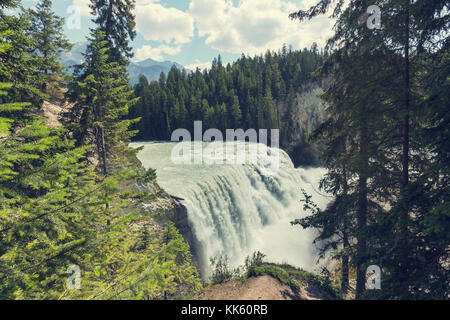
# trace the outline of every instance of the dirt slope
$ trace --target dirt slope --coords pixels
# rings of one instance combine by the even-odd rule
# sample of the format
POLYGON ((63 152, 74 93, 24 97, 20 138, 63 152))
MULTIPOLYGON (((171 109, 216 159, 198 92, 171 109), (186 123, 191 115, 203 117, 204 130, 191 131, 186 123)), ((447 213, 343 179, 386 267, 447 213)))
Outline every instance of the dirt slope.
POLYGON ((249 278, 241 282, 237 281, 233 281, 210 287, 205 290, 205 292, 198 296, 196 300, 318 300, 322 298, 314 288, 308 288, 307 283, 303 284, 299 290, 293 289, 289 286, 281 283, 275 278, 269 275, 266 274, 249 278))

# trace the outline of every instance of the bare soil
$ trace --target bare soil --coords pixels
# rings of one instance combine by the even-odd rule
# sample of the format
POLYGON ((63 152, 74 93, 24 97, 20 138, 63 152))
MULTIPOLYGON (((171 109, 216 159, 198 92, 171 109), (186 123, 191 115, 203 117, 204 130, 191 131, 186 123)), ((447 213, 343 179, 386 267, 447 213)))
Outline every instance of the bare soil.
POLYGON ((300 289, 298 290, 287 285, 281 283, 275 278, 266 274, 256 277, 251 277, 241 282, 239 281, 233 281, 209 287, 200 295, 195 299, 200 300, 321 300, 320 294, 317 293, 316 290, 308 289, 307 284, 302 284, 300 289))

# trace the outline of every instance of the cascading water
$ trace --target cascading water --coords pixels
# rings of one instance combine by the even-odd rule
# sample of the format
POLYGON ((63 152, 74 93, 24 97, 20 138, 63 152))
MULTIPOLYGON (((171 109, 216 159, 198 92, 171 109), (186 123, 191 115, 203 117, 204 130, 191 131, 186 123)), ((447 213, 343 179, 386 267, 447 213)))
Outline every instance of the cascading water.
MULTIPOLYGON (((171 155, 176 143, 164 142, 132 143, 133 148, 144 146, 137 156, 146 168, 153 168, 157 170, 157 182, 170 194, 181 198, 188 211, 189 223, 200 244, 200 266, 205 277, 210 273, 209 257, 227 254, 231 266, 242 265, 247 256, 258 250, 267 255, 267 261, 276 262, 285 262, 311 271, 317 259, 313 245, 314 233, 310 230, 304 230, 298 226, 291 226, 290 221, 305 216, 301 201, 302 197, 301 188, 305 189, 320 207, 324 207, 329 199, 317 192, 319 181, 326 171, 320 168, 304 169, 294 167, 290 158, 284 151, 280 150, 279 157, 279 167, 275 174, 268 174, 264 169, 265 164, 252 163, 242 164, 175 164, 171 155)), ((271 148, 261 145, 257 145, 270 152, 271 148)))

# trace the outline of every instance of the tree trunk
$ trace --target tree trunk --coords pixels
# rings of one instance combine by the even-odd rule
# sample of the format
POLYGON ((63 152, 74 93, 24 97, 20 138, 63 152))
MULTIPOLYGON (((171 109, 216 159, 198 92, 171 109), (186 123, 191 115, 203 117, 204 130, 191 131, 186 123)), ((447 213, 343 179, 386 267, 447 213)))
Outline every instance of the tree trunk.
MULTIPOLYGON (((45 35, 43 47, 44 47, 43 56, 46 60, 49 56, 49 53, 47 49, 48 47, 49 42, 47 34, 47 26, 44 22, 43 34, 45 35)), ((47 84, 49 71, 46 67, 44 70, 45 78, 44 82, 43 82, 41 90, 43 93, 47 93, 48 86, 47 84)))
POLYGON ((341 289, 344 294, 348 293, 347 292, 349 287, 349 260, 348 253, 349 245, 347 232, 348 231, 344 230, 343 245, 344 253, 342 256, 342 270, 341 289))
POLYGON ((404 57, 405 67, 404 71, 405 91, 405 101, 404 110, 405 114, 402 126, 403 131, 402 144, 402 178, 401 182, 402 192, 402 204, 399 222, 400 227, 399 268, 398 272, 399 282, 401 285, 401 290, 400 295, 407 295, 407 283, 406 285, 408 274, 408 231, 409 209, 409 196, 407 195, 407 191, 409 183, 409 164, 410 114, 410 84, 409 45, 409 24, 410 20, 409 13, 409 0, 406 0, 405 17, 405 36, 404 57))
POLYGON ((100 128, 100 132, 101 138, 100 136, 101 150, 102 150, 101 152, 102 168, 103 174, 106 178, 107 174, 107 160, 106 149, 105 140, 104 127, 100 128))
MULTIPOLYGON (((341 289, 344 294, 346 294, 348 290, 349 286, 349 258, 348 253, 349 247, 348 232, 348 228, 347 217, 344 216, 343 227, 343 248, 344 252, 342 256, 342 270, 341 289)), ((343 194, 345 200, 348 192, 347 175, 345 166, 344 165, 343 172, 343 194)))
POLYGON ((360 142, 360 160, 359 185, 357 218, 357 270, 356 299, 360 299, 365 289, 366 279, 366 270, 363 269, 364 262, 367 249, 366 237, 361 233, 363 233, 367 223, 367 173, 368 161, 367 138, 367 128, 365 124, 362 124, 360 142))
MULTIPOLYGON (((107 175, 107 160, 106 149, 104 129, 105 128, 96 126, 95 129, 95 137, 96 141, 95 142, 97 149, 99 163, 101 166, 104 180, 107 175)), ((92 106, 92 110, 94 117, 94 122, 99 122, 103 123, 102 111, 100 106, 92 106)), ((108 211, 109 208, 109 203, 105 202, 105 207, 108 211)), ((109 226, 111 222, 108 218, 107 222, 107 226, 109 226)), ((105 192, 105 200, 107 196, 105 192)))

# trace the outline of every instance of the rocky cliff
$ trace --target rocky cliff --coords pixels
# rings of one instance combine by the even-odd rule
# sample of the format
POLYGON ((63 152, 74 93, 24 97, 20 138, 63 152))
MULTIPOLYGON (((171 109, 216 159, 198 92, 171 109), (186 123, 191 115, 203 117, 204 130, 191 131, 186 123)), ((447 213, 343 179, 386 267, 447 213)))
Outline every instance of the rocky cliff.
POLYGON ((316 83, 312 82, 304 86, 297 91, 293 106, 289 106, 287 101, 280 101, 278 106, 283 122, 282 128, 286 131, 287 137, 281 141, 281 148, 288 153, 296 167, 301 166, 320 166, 320 161, 319 156, 321 147, 317 144, 311 143, 308 140, 310 133, 316 129, 320 123, 324 122, 327 118, 326 105, 318 96, 323 92, 324 83, 316 83))
MULTIPOLYGON (((173 222, 185 240, 190 246, 194 265, 198 268, 199 254, 200 249, 198 240, 192 230, 188 217, 188 213, 186 208, 181 201, 184 200, 170 195, 159 186, 155 180, 150 182, 137 182, 137 186, 140 191, 146 191, 156 195, 156 198, 151 201, 142 204, 141 207, 143 213, 148 215, 154 222, 156 227, 163 225, 169 221, 173 222)), ((141 166, 142 170, 146 170, 145 169, 141 166)))

